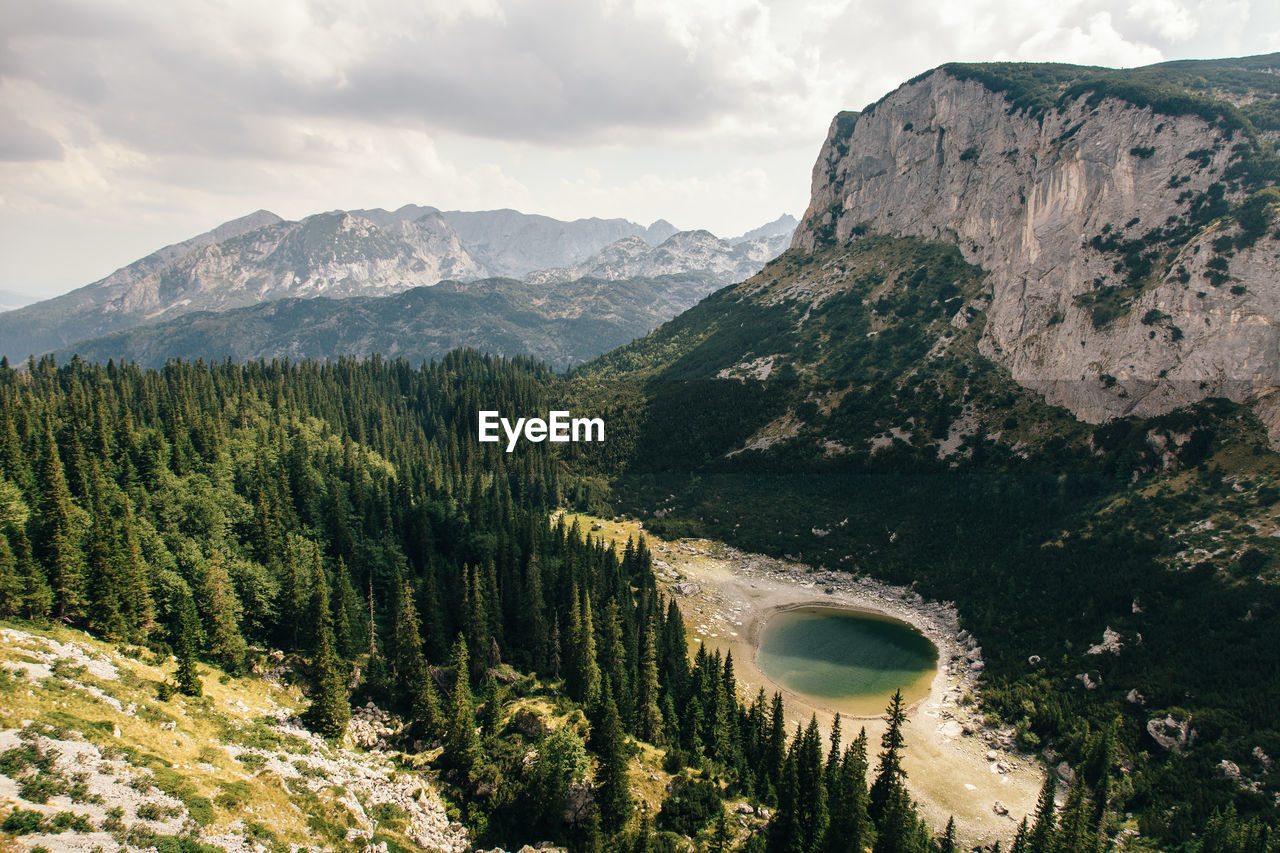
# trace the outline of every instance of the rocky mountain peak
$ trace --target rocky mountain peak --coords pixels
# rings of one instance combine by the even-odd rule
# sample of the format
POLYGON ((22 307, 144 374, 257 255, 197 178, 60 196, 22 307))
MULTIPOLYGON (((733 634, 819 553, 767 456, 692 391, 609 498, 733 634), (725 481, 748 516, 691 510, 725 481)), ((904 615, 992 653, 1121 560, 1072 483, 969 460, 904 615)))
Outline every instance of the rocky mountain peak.
POLYGON ((1280 442, 1280 245, 1272 226, 1280 193, 1265 187, 1280 178, 1257 128, 1233 105, 1196 96, 1155 98, 1149 80, 1177 80, 1160 65, 1148 76, 1075 78, 1099 70, 1051 65, 1039 90, 1019 69, 1002 66, 945 66, 904 85, 861 113, 840 113, 833 122, 814 169, 811 203, 792 243, 805 250, 854 242, 871 233, 950 243, 989 273, 982 351, 1012 372, 1014 379, 1091 423, 1126 414, 1155 415, 1213 395, 1253 403, 1280 442))

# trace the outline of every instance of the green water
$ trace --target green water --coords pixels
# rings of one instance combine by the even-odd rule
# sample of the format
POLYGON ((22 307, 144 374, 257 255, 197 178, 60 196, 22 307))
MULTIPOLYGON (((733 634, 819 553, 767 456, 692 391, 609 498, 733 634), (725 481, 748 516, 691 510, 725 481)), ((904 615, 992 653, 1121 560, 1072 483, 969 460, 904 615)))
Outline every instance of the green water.
POLYGON ((826 701, 841 710, 852 702, 860 712, 874 707, 900 688, 909 702, 926 695, 937 663, 937 651, 931 642, 909 625, 864 613, 823 607, 810 607, 777 612, 769 618, 762 629, 757 656, 758 665, 766 676, 795 693, 826 701))

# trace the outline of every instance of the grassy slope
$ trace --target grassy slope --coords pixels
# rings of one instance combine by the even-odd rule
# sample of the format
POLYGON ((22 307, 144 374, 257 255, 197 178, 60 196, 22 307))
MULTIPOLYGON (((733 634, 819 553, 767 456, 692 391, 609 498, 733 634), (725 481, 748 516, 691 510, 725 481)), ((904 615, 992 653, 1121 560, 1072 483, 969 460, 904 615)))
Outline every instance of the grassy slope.
MULTIPOLYGON (((0 729, 11 749, 87 753, 87 759, 42 774, 54 783, 44 804, 19 789, 1 804, 44 813, 49 820, 66 811, 89 821, 70 834, 10 831, 1 834, 31 845, 89 848, 117 843, 176 851, 179 837, 225 845, 239 838, 275 849, 304 843, 339 848, 349 829, 370 830, 369 817, 376 819, 373 836, 393 849, 416 847, 405 834, 413 822, 393 801, 422 786, 424 822, 432 810, 441 828, 447 821, 426 777, 398 767, 393 759, 378 753, 344 750, 281 721, 306 704, 297 689, 252 676, 232 678, 200 665, 205 696, 158 699, 157 686, 172 675, 172 665, 141 649, 126 649, 130 657, 77 631, 9 624, 0 653, 0 729), (87 789, 75 790, 76 773, 83 773, 87 789), (123 809, 114 822, 107 810, 114 805, 123 809)), ((0 792, 27 775, 9 762, 1 769, 0 792)))

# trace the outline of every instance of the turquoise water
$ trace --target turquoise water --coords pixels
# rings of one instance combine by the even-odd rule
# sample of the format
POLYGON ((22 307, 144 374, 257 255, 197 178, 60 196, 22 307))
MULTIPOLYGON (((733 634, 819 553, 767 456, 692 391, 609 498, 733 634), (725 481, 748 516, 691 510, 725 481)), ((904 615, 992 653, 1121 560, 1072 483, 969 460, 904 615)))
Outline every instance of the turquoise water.
POLYGON ((937 650, 930 641, 909 625, 865 613, 818 606, 780 611, 769 618, 762 629, 756 662, 765 675, 788 690, 840 706, 850 699, 860 706, 873 699, 872 708, 899 688, 910 702, 926 694, 937 663, 937 650))

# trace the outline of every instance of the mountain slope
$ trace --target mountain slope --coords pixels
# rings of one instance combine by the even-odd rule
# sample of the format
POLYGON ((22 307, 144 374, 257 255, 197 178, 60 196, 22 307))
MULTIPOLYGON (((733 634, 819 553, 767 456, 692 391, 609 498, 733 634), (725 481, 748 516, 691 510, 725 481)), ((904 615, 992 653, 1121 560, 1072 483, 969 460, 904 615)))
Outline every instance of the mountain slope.
POLYGON ((721 282, 700 274, 614 281, 583 279, 550 285, 527 284, 508 279, 487 279, 470 283, 446 282, 386 297, 318 298, 288 298, 225 312, 195 312, 164 323, 148 324, 77 343, 58 353, 61 361, 75 354, 92 361, 130 361, 157 367, 170 358, 245 359, 366 357, 375 353, 419 363, 440 358, 451 349, 467 347, 502 355, 530 355, 560 369, 587 360, 642 335, 690 306, 721 282))
POLYGON ((299 222, 286 222, 270 214, 255 214, 183 244, 172 245, 97 282, 60 297, 0 315, 0 336, 7 355, 19 358, 161 317, 171 317, 198 310, 225 310, 289 296, 340 296, 398 291, 450 277, 477 277, 483 272, 445 222, 433 212, 414 220, 390 222, 383 227, 351 214, 336 212, 312 216, 299 222))
MULTIPOLYGON (((662 219, 647 227, 619 219, 584 219, 568 222, 507 210, 468 212, 407 205, 396 210, 332 211, 289 223, 264 210, 160 250, 97 282, 0 317, 0 353, 16 360, 154 321, 171 319, 193 312, 221 312, 286 298, 382 296, 445 280, 472 281, 489 276, 522 277, 537 269, 561 268, 584 263, 596 252, 621 239, 646 247, 673 240, 675 228, 662 219)), ((590 277, 627 278, 695 275, 711 282, 705 289, 750 275, 783 247, 777 235, 764 242, 757 240, 744 247, 721 247, 730 260, 709 263, 702 248, 674 244, 656 254, 662 260, 613 274, 587 269, 555 280, 590 277)))
POLYGON ((467 829, 449 819, 437 786, 427 773, 410 770, 384 750, 356 748, 375 745, 382 720, 368 712, 352 726, 357 737, 344 744, 329 742, 301 727, 296 713, 306 704, 296 686, 254 676, 233 678, 204 666, 205 696, 157 698, 157 688, 171 676, 169 658, 134 648, 131 658, 77 631, 4 626, 0 658, 0 694, 5 706, 0 712, 0 787, 10 807, 2 832, 16 837, 17 850, 41 845, 48 850, 140 849, 218 851, 305 845, 335 847, 346 840, 453 851, 468 849, 467 829))
MULTIPOLYGON (((1175 849, 1211 828, 1226 807, 1271 823, 1280 781, 1271 757, 1280 743, 1280 458, 1269 449, 1278 275, 1269 134, 1247 112, 1193 90, 1160 90, 1154 99, 1148 75, 1071 66, 946 66, 916 79, 861 114, 840 114, 814 169, 814 196, 791 249, 750 280, 718 292, 644 338, 575 370, 571 394, 584 395, 614 424, 613 447, 583 454, 583 465, 612 477, 617 506, 659 533, 722 539, 750 549, 913 586, 922 596, 952 602, 983 647, 987 720, 1012 726, 1022 750, 1043 754, 1065 778, 1121 766, 1114 786, 1088 792, 1104 801, 1095 814, 1106 836, 1132 835, 1135 849, 1175 849)), ((1204 86, 1250 84, 1258 73, 1215 64, 1203 70, 1204 86)))
POLYGON ((751 276, 782 249, 790 234, 777 234, 731 245, 704 231, 675 233, 653 248, 637 236, 625 237, 575 266, 531 273, 524 283, 505 278, 442 282, 437 293, 427 292, 422 283, 434 284, 447 269, 474 270, 457 240, 425 239, 413 259, 405 258, 411 241, 397 235, 421 235, 442 224, 442 215, 409 207, 393 212, 367 210, 341 216, 350 240, 329 242, 327 229, 338 215, 305 219, 306 229, 292 233, 252 257, 228 242, 209 249, 217 264, 196 252, 177 264, 194 269, 185 276, 203 288, 198 297, 180 300, 181 317, 164 310, 157 321, 143 322, 134 313, 131 326, 61 346, 55 351, 63 358, 76 354, 92 360, 116 359, 156 366, 171 358, 331 358, 378 353, 421 361, 440 358, 450 349, 464 345, 506 355, 529 354, 560 368, 579 363, 630 341, 686 309, 717 287, 751 276), (281 287, 252 290, 270 264, 281 287), (291 258, 312 266, 304 279, 287 268, 291 258), (323 252, 333 259, 328 265, 313 262, 323 252), (399 293, 417 280, 411 292, 399 293))
POLYGON ((1128 413, 1158 414, 1212 395, 1254 403, 1280 442, 1280 306, 1278 240, 1274 227, 1280 164, 1273 151, 1280 80, 1264 70, 1280 65, 1280 55, 1200 63, 1183 62, 1124 72, 1079 67, 1007 64, 944 66, 911 81, 862 112, 837 115, 814 168, 812 202, 792 245, 804 249, 847 244, 865 232, 919 237, 956 245, 966 260, 987 269, 992 300, 981 348, 1019 381, 1092 423, 1128 413))

